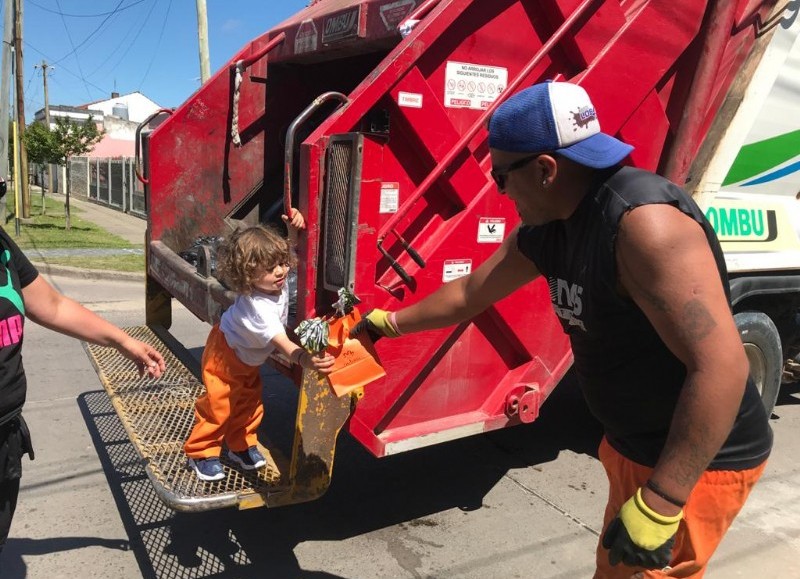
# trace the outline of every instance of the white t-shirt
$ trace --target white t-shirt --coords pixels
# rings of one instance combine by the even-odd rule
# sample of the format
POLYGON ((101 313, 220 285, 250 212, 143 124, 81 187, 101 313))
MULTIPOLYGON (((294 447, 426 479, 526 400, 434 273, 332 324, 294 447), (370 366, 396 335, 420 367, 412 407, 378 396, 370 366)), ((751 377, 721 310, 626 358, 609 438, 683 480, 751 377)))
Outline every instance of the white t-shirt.
POLYGON ((280 295, 272 295, 260 292, 254 292, 249 295, 240 295, 235 299, 234 304, 221 315, 220 328, 224 335, 228 344, 232 348, 243 363, 253 366, 259 366, 267 359, 275 348, 271 341, 275 336, 286 333, 285 326, 287 322, 289 299, 288 284, 284 284, 280 295))

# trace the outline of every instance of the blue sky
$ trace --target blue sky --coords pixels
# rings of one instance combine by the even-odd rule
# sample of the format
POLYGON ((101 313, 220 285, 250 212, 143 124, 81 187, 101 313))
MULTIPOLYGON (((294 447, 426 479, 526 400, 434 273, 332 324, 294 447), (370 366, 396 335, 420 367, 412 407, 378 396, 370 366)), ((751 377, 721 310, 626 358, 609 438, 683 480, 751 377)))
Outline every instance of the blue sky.
MULTIPOLYGON (((73 106, 110 97, 112 90, 123 94, 138 90, 162 106, 171 107, 179 105, 198 88, 200 72, 198 50, 196 0, 22 0, 24 4, 23 45, 25 76, 25 117, 31 120, 34 112, 44 107, 42 72, 33 66, 44 60, 55 68, 48 72, 49 104, 73 106)), ((212 75, 248 42, 306 6, 309 0, 207 0, 210 62, 212 75)))

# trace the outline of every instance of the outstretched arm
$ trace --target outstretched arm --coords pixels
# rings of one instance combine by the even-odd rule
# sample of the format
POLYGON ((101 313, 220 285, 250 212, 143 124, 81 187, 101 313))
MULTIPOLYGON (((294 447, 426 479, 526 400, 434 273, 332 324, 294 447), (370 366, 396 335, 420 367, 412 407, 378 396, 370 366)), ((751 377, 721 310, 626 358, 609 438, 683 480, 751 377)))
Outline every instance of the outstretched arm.
MULTIPOLYGON (((686 378, 675 411, 667 441, 651 479, 669 496, 684 501, 729 434, 742 399, 749 368, 747 359, 726 298, 714 258, 702 229, 695 221, 670 205, 648 205, 633 210, 623 218, 617 242, 617 259, 620 281, 631 297, 643 311, 667 346, 687 368, 686 378)), ((643 499, 657 512, 669 515, 681 510, 647 489, 643 489, 643 499)))
POLYGON ((58 292, 40 275, 31 283, 22 289, 27 316, 36 323, 63 334, 103 346, 111 346, 117 349, 121 354, 135 363, 141 375, 145 373, 157 379, 165 369, 164 360, 160 353, 150 346, 130 336, 122 330, 80 304, 58 292))
POLYGON ((335 359, 329 353, 323 352, 312 355, 302 347, 292 341, 287 334, 278 334, 271 340, 272 344, 292 362, 306 368, 313 369, 323 374, 328 374, 332 372, 335 359))
POLYGON ((538 277, 539 273, 533 263, 517 250, 517 229, 515 229, 494 253, 471 274, 448 283, 418 303, 396 312, 394 321, 402 334, 445 327, 456 324, 471 318, 480 313, 496 302, 538 277))

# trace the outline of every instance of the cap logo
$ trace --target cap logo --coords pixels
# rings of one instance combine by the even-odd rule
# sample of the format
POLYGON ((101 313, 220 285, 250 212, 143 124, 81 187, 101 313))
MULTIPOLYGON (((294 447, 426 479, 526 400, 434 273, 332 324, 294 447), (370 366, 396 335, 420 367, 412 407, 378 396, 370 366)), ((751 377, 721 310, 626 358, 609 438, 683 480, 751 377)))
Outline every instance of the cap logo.
POLYGON ((572 111, 574 127, 573 131, 577 132, 578 130, 587 128, 591 122, 597 120, 597 115, 593 106, 580 107, 577 111, 572 111))

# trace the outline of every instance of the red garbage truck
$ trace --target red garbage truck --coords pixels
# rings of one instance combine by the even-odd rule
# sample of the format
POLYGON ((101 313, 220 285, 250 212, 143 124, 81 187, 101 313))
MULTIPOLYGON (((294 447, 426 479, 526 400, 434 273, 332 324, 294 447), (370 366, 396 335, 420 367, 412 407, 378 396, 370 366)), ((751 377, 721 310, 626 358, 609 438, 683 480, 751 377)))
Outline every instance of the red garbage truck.
MULTIPOLYGON (((102 380, 162 499, 178 510, 284 505, 319 498, 330 482, 337 435, 342 428, 377 457, 531 421, 572 364, 571 350, 553 312, 545 282, 530 284, 463 325, 375 344, 387 375, 361 392, 338 398, 320 381, 301 381, 293 450, 285 459, 271 447, 269 467, 257 475, 231 471, 224 481, 202 484, 186 469, 181 447, 192 424, 192 402, 202 388, 192 361, 168 332, 173 298, 211 325, 231 302, 232 294, 214 277, 212 241, 242 223, 277 221, 285 206, 298 207, 308 221, 298 245, 296 321, 328 313, 339 288, 349 288, 367 305, 393 310, 410 304, 483 262, 519 222, 512 203, 498 194, 492 180, 486 126, 489 117, 506 96, 543 79, 569 80, 586 87, 599 111, 603 130, 637 147, 628 161, 691 187, 702 182, 711 207, 730 224, 732 205, 716 202, 724 191, 703 179, 765 53, 777 31, 794 26, 794 18, 773 0, 319 0, 249 43, 177 109, 161 111, 143 124, 137 141, 140 178, 146 183, 147 215, 146 327, 130 329, 137 337, 154 342, 168 357, 168 372, 158 383, 139 380, 108 349, 89 348, 102 380), (181 257, 188 247, 194 250, 193 262, 181 257)), ((755 328, 748 351, 770 410, 796 341, 798 278, 783 266, 772 271, 736 269, 735 306, 755 328)), ((270 362, 291 376, 289 363, 277 355, 270 362)), ((740 238, 736 251, 761 251, 740 238)))

